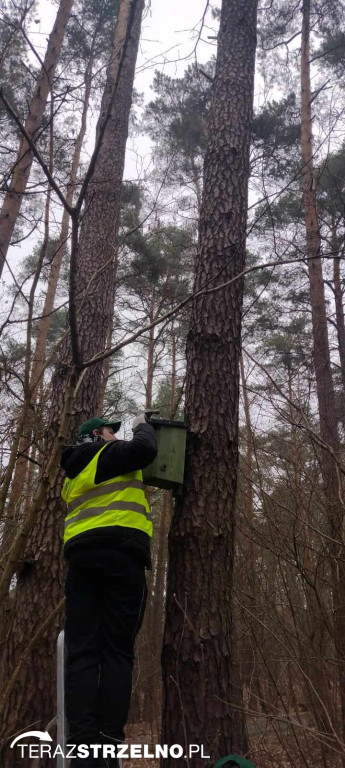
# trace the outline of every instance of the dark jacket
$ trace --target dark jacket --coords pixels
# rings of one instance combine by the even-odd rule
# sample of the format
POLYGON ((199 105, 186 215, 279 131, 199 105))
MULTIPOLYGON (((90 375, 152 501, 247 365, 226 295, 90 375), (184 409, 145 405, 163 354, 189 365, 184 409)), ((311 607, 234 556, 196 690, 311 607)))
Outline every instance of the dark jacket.
MULTIPOLYGON (((109 441, 106 448, 99 456, 95 479, 96 484, 106 481, 126 473, 145 468, 153 461, 157 453, 157 442, 154 428, 148 424, 140 424, 134 429, 132 441, 119 440, 109 441)), ((146 533, 137 529, 120 526, 111 526, 107 527, 91 529, 74 537, 66 543, 64 550, 66 558, 70 558, 72 553, 91 546, 115 550, 119 548, 129 550, 139 559, 144 562, 147 568, 151 570, 150 538, 146 533)), ((85 443, 81 445, 67 447, 63 450, 60 463, 68 478, 74 478, 81 472, 104 445, 106 441, 102 440, 96 443, 85 443)))

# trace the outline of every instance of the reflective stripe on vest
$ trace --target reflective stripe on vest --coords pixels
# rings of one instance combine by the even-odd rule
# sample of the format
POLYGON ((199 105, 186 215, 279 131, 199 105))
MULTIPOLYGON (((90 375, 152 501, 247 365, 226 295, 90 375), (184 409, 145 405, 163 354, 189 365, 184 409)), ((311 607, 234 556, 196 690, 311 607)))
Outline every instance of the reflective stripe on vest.
POLYGON ((150 517, 150 513, 146 511, 145 506, 132 502, 113 502, 104 507, 89 508, 85 509, 73 516, 65 520, 65 529, 72 521, 73 523, 79 520, 97 516, 109 510, 132 511, 144 515, 149 521, 150 517))
MULTIPOLYGON (((99 497, 104 495, 104 489, 103 484, 100 486, 98 486, 92 490, 80 496, 72 502, 67 505, 68 513, 70 513, 86 501, 99 497)), ((128 481, 110 482, 107 486, 107 492, 124 490, 129 487, 144 490, 144 483, 140 480, 130 480, 128 481)))
POLYGON ((65 521, 64 543, 83 532, 91 529, 112 526, 118 526, 136 528, 152 536, 152 524, 149 506, 145 495, 141 469, 125 474, 96 485, 95 480, 98 459, 101 451, 105 449, 110 443, 106 443, 97 453, 85 468, 74 479, 66 478, 62 490, 62 497, 67 505, 67 513, 65 521))

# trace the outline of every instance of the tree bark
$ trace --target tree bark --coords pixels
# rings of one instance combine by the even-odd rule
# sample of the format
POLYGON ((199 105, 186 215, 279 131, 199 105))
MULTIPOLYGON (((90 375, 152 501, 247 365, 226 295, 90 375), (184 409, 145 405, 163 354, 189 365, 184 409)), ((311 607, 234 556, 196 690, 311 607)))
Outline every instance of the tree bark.
MULTIPOLYGON (((232 654, 232 576, 234 557, 234 521, 238 452, 239 365, 243 280, 238 280, 226 289, 194 300, 190 329, 187 341, 186 412, 189 427, 183 495, 177 498, 169 539, 169 564, 167 590, 167 613, 163 650, 163 676, 165 696, 162 743, 181 744, 188 755, 188 744, 203 744, 212 761, 230 753, 242 753, 247 750, 241 691, 235 681, 232 654)), ((208 143, 204 167, 204 194, 200 220, 195 289, 229 280, 244 269, 248 185, 256 38, 257 0, 223 0, 221 14, 217 59, 208 129, 208 143)), ((177 768, 187 764, 184 756, 165 760, 164 765, 177 768)), ((209 761, 195 755, 192 766, 211 765, 209 761)))
MULTIPOLYGON (((145 408, 148 409, 152 407, 153 386, 154 364, 155 331, 154 327, 152 327, 149 332, 147 365, 146 386, 146 397, 145 408)), ((153 285, 150 304, 149 317, 149 322, 152 323, 155 315, 155 290, 153 285)))
MULTIPOLYGON (((43 65, 38 77, 36 87, 30 104, 28 116, 25 123, 25 128, 31 139, 35 139, 42 122, 45 108, 61 50, 66 27, 74 0, 60 0, 60 2, 54 26, 49 38, 43 65)), ((16 161, 12 173, 12 178, 9 189, 5 196, 0 215, 0 276, 2 273, 7 254, 30 174, 34 156, 25 138, 21 139, 16 161)))
POLYGON ((342 714, 343 738, 345 734, 345 565, 343 541, 343 527, 344 511, 342 501, 341 477, 337 471, 336 461, 339 456, 339 442, 337 428, 336 407, 330 357, 324 287, 320 254, 321 244, 317 213, 312 141, 312 117, 311 108, 312 98, 310 80, 310 0, 303 0, 301 59, 301 143, 303 166, 302 176, 306 231, 306 248, 308 257, 316 257, 308 260, 313 335, 314 359, 321 439, 332 450, 333 456, 327 448, 321 450, 320 465, 323 481, 325 508, 330 534, 334 540, 329 552, 332 577, 334 634, 342 714))
POLYGON ((156 560, 156 574, 154 598, 152 604, 150 627, 150 643, 153 662, 153 684, 151 690, 147 687, 144 698, 144 712, 149 703, 150 696, 154 691, 153 709, 154 721, 158 734, 161 723, 162 701, 162 693, 161 656, 164 625, 164 617, 166 582, 166 576, 168 553, 168 537, 171 518, 171 512, 172 502, 171 491, 163 491, 162 504, 156 536, 157 543, 156 544, 157 551, 156 560))
MULTIPOLYGON (((100 151, 86 200, 77 258, 77 316, 80 352, 84 361, 104 349, 113 313, 112 305, 114 273, 113 264, 120 210, 122 181, 129 116, 144 0, 122 0, 114 44, 101 111, 100 120, 104 120, 114 89, 125 38, 127 44, 113 105, 106 126, 100 151)), ((65 511, 60 499, 62 478, 60 471, 35 520, 28 546, 35 559, 32 568, 18 579, 15 595, 15 617, 11 636, 4 652, 5 684, 20 656, 28 634, 32 632, 40 617, 46 615, 59 601, 63 593, 62 528, 65 511)), ((9 697, 3 718, 2 733, 5 738, 34 722, 37 729, 44 729, 55 713, 55 653, 57 633, 62 624, 57 618, 49 633, 31 655, 9 697)), ((58 430, 65 398, 66 386, 71 373, 71 358, 70 345, 66 343, 52 383, 52 401, 46 447, 48 457, 58 430)), ((102 364, 89 368, 82 380, 70 419, 70 430, 75 430, 82 420, 89 418, 97 410, 102 372, 102 364)))
POLYGON ((170 413, 170 418, 174 420, 176 409, 176 369, 177 347, 177 341, 174 321, 173 319, 171 327, 172 362, 171 381, 171 390, 170 413))
MULTIPOLYGON (((340 253, 333 259, 333 271, 334 291, 336 315, 336 320, 338 344, 343 392, 345 398, 345 325, 343 301, 343 293, 341 284, 340 265, 341 256, 340 253)), ((338 249, 338 241, 335 221, 332 221, 332 249, 335 254, 338 249)))
POLYGON ((324 286, 320 254, 321 243, 317 212, 316 197, 316 186, 314 172, 312 138, 311 89, 310 84, 310 65, 309 61, 310 49, 309 42, 310 0, 303 0, 303 16, 301 62, 301 145, 303 165, 302 176, 306 231, 307 256, 316 258, 309 258, 308 263, 313 328, 314 348, 314 360, 320 416, 320 427, 323 431, 323 438, 331 444, 338 439, 335 409, 334 393, 330 359, 324 286))

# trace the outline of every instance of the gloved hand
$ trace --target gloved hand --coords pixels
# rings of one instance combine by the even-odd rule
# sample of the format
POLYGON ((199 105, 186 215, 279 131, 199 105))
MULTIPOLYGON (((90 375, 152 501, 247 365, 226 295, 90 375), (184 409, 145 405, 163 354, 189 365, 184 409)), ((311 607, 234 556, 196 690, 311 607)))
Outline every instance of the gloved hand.
POLYGON ((132 430, 134 430, 138 425, 143 423, 143 424, 147 423, 146 420, 145 415, 144 413, 140 413, 139 415, 134 418, 132 425, 132 430))

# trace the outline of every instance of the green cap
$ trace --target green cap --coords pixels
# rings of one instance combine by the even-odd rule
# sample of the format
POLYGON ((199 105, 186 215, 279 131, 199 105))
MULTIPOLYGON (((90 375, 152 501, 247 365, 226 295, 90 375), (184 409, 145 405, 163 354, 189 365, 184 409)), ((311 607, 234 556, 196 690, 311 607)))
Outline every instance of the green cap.
POLYGON ((110 421, 98 417, 94 417, 81 425, 78 431, 78 435, 81 436, 92 434, 94 429, 98 429, 102 427, 107 426, 112 427, 115 433, 120 429, 121 425, 121 421, 110 422, 110 421))

